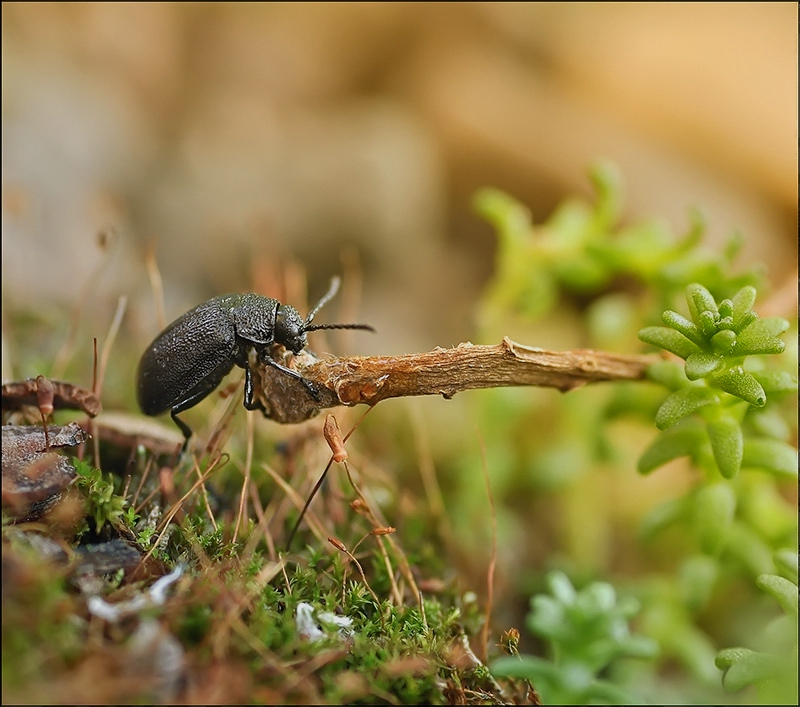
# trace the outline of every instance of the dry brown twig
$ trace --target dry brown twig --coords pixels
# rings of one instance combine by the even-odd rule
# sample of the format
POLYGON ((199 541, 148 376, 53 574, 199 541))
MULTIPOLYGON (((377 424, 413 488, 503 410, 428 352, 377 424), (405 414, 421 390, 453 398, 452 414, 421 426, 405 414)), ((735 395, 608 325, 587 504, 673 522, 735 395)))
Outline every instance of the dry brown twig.
POLYGON ((643 379, 648 366, 656 360, 653 356, 625 355, 585 349, 558 352, 522 345, 505 337, 500 345, 474 345, 466 342, 450 349, 437 348, 429 352, 396 356, 358 357, 318 359, 306 351, 297 356, 286 354, 281 347, 273 353, 276 360, 300 371, 318 390, 318 400, 314 400, 302 383, 269 366, 258 364, 254 371, 256 392, 267 417, 282 423, 297 423, 312 417, 322 409, 340 405, 375 404, 386 398, 427 395, 441 395, 448 399, 459 392, 472 389, 519 386, 553 387, 565 392, 593 382, 643 379))

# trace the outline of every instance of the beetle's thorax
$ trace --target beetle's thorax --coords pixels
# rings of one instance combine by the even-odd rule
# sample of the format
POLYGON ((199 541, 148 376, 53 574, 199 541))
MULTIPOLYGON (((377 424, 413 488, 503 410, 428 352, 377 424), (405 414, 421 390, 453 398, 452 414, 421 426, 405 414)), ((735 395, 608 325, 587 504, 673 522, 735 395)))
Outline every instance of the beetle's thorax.
POLYGON ((276 311, 274 338, 275 342, 281 344, 297 355, 307 344, 307 338, 304 330, 305 322, 296 309, 288 305, 280 305, 276 311))

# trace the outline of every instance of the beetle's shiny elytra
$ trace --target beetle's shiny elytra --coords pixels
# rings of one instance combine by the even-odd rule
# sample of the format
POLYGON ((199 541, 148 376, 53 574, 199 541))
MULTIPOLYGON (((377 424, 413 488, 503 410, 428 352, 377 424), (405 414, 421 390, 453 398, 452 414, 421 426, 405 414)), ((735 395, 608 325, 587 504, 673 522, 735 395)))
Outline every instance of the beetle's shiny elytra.
POLYGON ((139 363, 137 375, 137 397, 140 408, 146 415, 155 416, 168 410, 185 437, 184 450, 193 432, 177 415, 197 404, 211 393, 236 364, 246 371, 244 407, 250 411, 260 406, 254 399, 252 373, 248 363, 249 351, 254 349, 260 361, 300 380, 315 398, 317 393, 312 384, 297 372, 280 364, 268 354, 272 344, 280 344, 297 355, 307 344, 306 332, 321 329, 361 329, 375 331, 371 326, 362 324, 311 325, 312 320, 321 307, 336 294, 340 281, 335 276, 328 291, 304 320, 295 308, 281 304, 278 300, 255 294, 232 294, 217 296, 187 312, 164 329, 145 351, 139 363))

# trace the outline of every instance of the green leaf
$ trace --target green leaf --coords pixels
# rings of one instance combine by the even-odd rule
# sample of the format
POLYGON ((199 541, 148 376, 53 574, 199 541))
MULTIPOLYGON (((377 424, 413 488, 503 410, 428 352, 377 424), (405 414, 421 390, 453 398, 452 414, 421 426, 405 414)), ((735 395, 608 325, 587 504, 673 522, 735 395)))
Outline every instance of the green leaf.
POLYGON ((677 254, 685 254, 691 252, 701 241, 707 227, 707 220, 705 215, 698 207, 690 207, 688 216, 690 225, 688 233, 675 246, 673 251, 677 254))
POLYGON ((766 402, 766 395, 763 389, 756 379, 749 373, 744 371, 741 366, 735 366, 715 376, 713 380, 716 385, 723 390, 729 393, 745 400, 755 407, 762 407, 766 402))
POLYGON ((720 566, 717 559, 704 555, 696 555, 686 559, 680 568, 680 585, 686 606, 693 612, 700 611, 707 605, 720 572, 720 566))
POLYGON ((777 656, 750 651, 745 653, 745 649, 737 649, 742 652, 737 654, 732 663, 723 676, 723 685, 727 691, 738 691, 750 685, 761 683, 771 678, 780 671, 780 662, 777 656))
POLYGON ((762 574, 755 580, 758 587, 772 595, 781 605, 786 613, 795 617, 798 615, 798 587, 789 580, 774 574, 762 574))
POLYGON ((726 545, 736 509, 736 497, 734 489, 728 482, 720 482, 704 486, 696 492, 694 507, 694 525, 704 552, 714 555, 719 553, 726 545))
POLYGON ((620 641, 619 649, 621 655, 629 658, 652 659, 658 655, 659 651, 659 647, 657 642, 651 638, 646 636, 633 635, 625 638, 620 641))
POLYGON ((605 160, 601 160, 592 165, 589 171, 589 177, 597 194, 594 223, 595 227, 598 232, 608 231, 618 219, 622 204, 622 177, 620 169, 613 163, 605 160))
POLYGON ((727 354, 732 351, 737 341, 736 334, 729 329, 722 329, 712 336, 711 341, 712 347, 714 351, 720 354, 727 354))
POLYGON ((743 454, 743 434, 739 422, 730 416, 724 416, 707 424, 708 433, 711 443, 712 450, 720 472, 725 478, 730 479, 736 475, 741 467, 743 454))
POLYGON ((733 329, 737 334, 741 332, 748 327, 755 321, 758 319, 758 314, 752 311, 747 311, 741 318, 738 322, 734 322, 733 329))
POLYGON ((723 253, 728 263, 732 263, 739 253, 744 243, 744 237, 741 232, 735 230, 726 242, 724 248, 723 253))
POLYGON ((786 549, 776 551, 774 560, 777 568, 786 575, 797 580, 798 574, 798 554, 794 550, 786 549))
POLYGON ((717 305, 712 295, 706 288, 699 284, 694 283, 687 286, 687 301, 693 319, 697 322, 701 313, 707 311, 713 314, 718 314, 717 305))
POLYGON ((751 311, 756 299, 757 293, 756 289, 751 286, 745 286, 736 293, 731 300, 732 306, 732 314, 734 321, 734 327, 740 330, 740 325, 744 316, 751 311))
POLYGON ((742 466, 759 468, 783 477, 792 478, 798 478, 798 464, 797 450, 789 444, 776 440, 759 438, 745 440, 743 452, 742 466))
POLYGON ((534 684, 552 676, 556 671, 556 667, 548 661, 530 655, 522 655, 518 656, 505 656, 500 658, 493 663, 491 672, 498 677, 505 677, 527 679, 534 684))
POLYGON ((687 338, 699 346, 703 346, 704 340, 696 325, 688 319, 678 313, 671 310, 665 310, 662 315, 662 320, 666 325, 682 334, 687 338))
POLYGON ((729 318, 731 319, 730 323, 732 326, 733 305, 732 301, 726 298, 721 301, 718 306, 718 310, 723 322, 729 318))
POLYGON ((638 470, 640 474, 648 474, 657 468, 679 457, 695 454, 705 442, 705 436, 701 427, 697 425, 678 430, 670 430, 659 435, 654 439, 641 456, 638 463, 638 470))
POLYGON ((689 380, 697 380, 706 376, 718 370, 724 366, 724 361, 720 355, 700 352, 692 354, 686 359, 685 370, 686 375, 689 380))
POLYGON ((552 594, 560 602, 565 605, 570 605, 574 603, 577 595, 573 585, 565 573, 558 571, 551 571, 547 577, 547 583, 552 594))
POLYGON ((688 415, 705 405, 719 402, 719 398, 714 391, 706 387, 693 387, 677 390, 667 398, 656 413, 656 426, 662 430, 667 429, 688 415))
POLYGON ((786 319, 779 317, 769 317, 767 318, 759 319, 742 331, 740 339, 744 339, 748 336, 758 337, 769 336, 778 337, 790 328, 790 324, 786 319))
POLYGON ((740 562, 753 575, 768 573, 774 570, 773 551, 766 543, 751 527, 735 520, 729 534, 729 541, 727 547, 727 553, 740 562))
POLYGON ((781 414, 776 406, 768 406, 764 408, 750 410, 747 418, 747 422, 754 432, 754 436, 771 438, 786 441, 790 439, 792 432, 788 420, 781 414))
POLYGON ((785 342, 778 337, 789 328, 789 322, 783 318, 774 317, 757 320, 739 334, 734 350, 736 356, 759 354, 781 354, 785 349, 785 342))
POLYGON ((675 361, 657 361, 650 365, 647 370, 647 377, 652 381, 660 384, 673 391, 683 388, 688 380, 685 375, 684 367, 675 361))
POLYGON ((701 311, 697 318, 697 324, 704 338, 710 339, 712 337, 717 333, 717 319, 712 311, 701 311))
POLYGON ((666 327, 660 327, 655 326, 644 328, 638 332, 639 339, 644 342, 666 350, 684 359, 690 355, 700 351, 699 347, 676 330, 666 327))
POLYGON ((798 391, 798 380, 796 376, 784 371, 758 371, 752 373, 753 377, 759 382, 766 393, 785 393, 798 391))
POLYGON ((494 226, 500 240, 506 245, 525 242, 529 237, 531 230, 531 215, 529 210, 514 198, 497 189, 485 188, 478 191, 473 200, 473 207, 479 214, 494 226))
POLYGON ((722 670, 726 670, 743 658, 754 654, 755 652, 751 649, 740 647, 734 647, 732 648, 727 648, 719 651, 715 659, 715 664, 718 669, 722 670))
POLYGON ((647 541, 667 527, 684 517, 687 510, 687 497, 682 497, 668 500, 655 507, 646 515, 641 524, 639 532, 639 536, 643 541, 647 541))

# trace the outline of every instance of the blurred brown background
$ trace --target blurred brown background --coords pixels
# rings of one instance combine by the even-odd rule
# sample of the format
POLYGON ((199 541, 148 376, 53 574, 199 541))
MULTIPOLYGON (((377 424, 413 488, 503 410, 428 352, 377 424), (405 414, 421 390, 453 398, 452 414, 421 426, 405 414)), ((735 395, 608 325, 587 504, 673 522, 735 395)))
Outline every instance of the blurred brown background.
MULTIPOLYGON (((323 292, 332 273, 363 273, 363 289, 357 318, 377 325, 379 337, 361 337, 353 344, 360 353, 395 353, 455 344, 474 335, 470 310, 492 270, 494 237, 470 209, 471 194, 484 184, 501 187, 528 204, 541 220, 566 193, 589 193, 585 169, 598 156, 619 164, 627 183, 627 217, 664 216, 679 233, 687 227, 687 206, 698 205, 708 213, 712 242, 721 242, 736 227, 746 235, 745 258, 764 260, 775 283, 792 274, 797 256, 797 4, 764 2, 697 4, 477 3, 473 4, 3 3, 3 217, 2 264, 4 309, 40 302, 63 311, 76 300, 98 261, 97 232, 111 227, 117 234, 116 254, 92 289, 98 304, 112 309, 120 293, 130 296, 130 320, 146 342, 158 330, 143 255, 153 241, 165 288, 168 320, 213 294, 259 287, 265 273, 294 258, 307 269, 311 299, 323 292)), ((103 336, 109 316, 99 319, 96 335, 103 336)), ((324 321, 337 318, 338 304, 324 321)))

